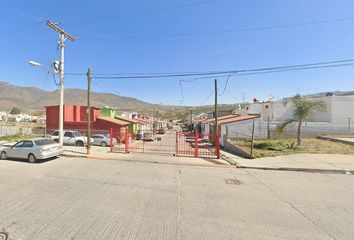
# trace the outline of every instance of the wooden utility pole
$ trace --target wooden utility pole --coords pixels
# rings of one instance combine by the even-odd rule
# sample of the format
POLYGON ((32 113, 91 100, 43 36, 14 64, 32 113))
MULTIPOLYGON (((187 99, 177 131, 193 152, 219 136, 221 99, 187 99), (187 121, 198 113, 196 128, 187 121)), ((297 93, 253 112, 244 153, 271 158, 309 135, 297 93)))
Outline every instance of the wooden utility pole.
POLYGON ((88 82, 87 99, 87 155, 91 154, 90 153, 91 143, 90 145, 91 131, 91 105, 90 103, 91 87, 92 73, 90 68, 88 68, 87 77, 88 82))

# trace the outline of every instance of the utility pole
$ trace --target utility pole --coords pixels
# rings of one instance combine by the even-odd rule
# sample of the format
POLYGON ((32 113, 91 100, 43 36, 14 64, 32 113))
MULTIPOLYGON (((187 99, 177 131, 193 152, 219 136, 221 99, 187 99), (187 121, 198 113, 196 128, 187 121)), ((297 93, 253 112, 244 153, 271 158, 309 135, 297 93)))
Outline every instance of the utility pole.
POLYGON ((59 82, 60 88, 60 96, 59 117, 59 142, 62 147, 63 145, 63 125, 64 105, 64 54, 65 40, 68 39, 72 41, 76 41, 76 38, 67 33, 63 30, 58 27, 57 24, 50 22, 52 21, 47 21, 47 25, 59 33, 60 40, 59 41, 58 45, 60 48, 60 69, 59 67, 60 73, 60 84, 59 82))
POLYGON ((91 143, 90 145, 91 131, 91 106, 90 102, 91 92, 91 85, 92 75, 91 68, 88 68, 87 77, 88 83, 87 100, 87 155, 91 154, 90 153, 91 143))
POLYGON ((192 118, 193 114, 193 110, 190 110, 190 127, 191 125, 190 130, 193 130, 193 116, 192 118))
POLYGON ((218 115, 217 103, 218 105, 217 100, 218 100, 217 98, 218 94, 217 83, 217 79, 214 80, 215 88, 215 110, 214 108, 215 116, 215 127, 214 125, 215 130, 215 134, 217 134, 218 128, 218 123, 217 119, 218 115))

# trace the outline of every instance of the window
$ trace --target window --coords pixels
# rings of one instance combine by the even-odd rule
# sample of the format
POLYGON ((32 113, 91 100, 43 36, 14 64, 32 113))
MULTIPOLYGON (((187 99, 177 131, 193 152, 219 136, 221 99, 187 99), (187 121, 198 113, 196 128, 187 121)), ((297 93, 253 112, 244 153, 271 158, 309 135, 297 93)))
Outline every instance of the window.
POLYGON ((98 139, 102 139, 103 137, 99 135, 94 135, 90 138, 98 139))
POLYGON ((41 146, 53 144, 55 143, 50 139, 39 139, 41 140, 36 140, 35 143, 37 146, 41 146))
POLYGON ((56 131, 52 133, 52 136, 59 136, 59 131, 56 131))
POLYGON ((25 141, 23 145, 24 148, 32 148, 33 146, 33 142, 31 141, 25 141))
POLYGON ((13 146, 16 148, 21 147, 23 147, 24 143, 24 141, 21 141, 17 143, 13 146))
POLYGON ((74 134, 70 132, 65 132, 64 137, 69 137, 70 138, 74 137, 74 134))
POLYGON ((79 137, 83 135, 79 132, 73 132, 72 134, 77 137, 79 137))

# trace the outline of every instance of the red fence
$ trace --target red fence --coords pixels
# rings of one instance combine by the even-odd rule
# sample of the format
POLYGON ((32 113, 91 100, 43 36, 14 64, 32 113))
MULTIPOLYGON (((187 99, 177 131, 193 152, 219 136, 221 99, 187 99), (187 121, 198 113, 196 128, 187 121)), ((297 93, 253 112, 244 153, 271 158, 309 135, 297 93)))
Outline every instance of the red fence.
POLYGON ((220 158, 220 149, 219 136, 214 134, 204 134, 188 132, 181 132, 174 130, 167 130, 163 133, 148 131, 129 132, 127 128, 123 128, 118 131, 111 130, 111 151, 125 153, 133 152, 138 153, 152 153, 165 154, 177 156, 212 158, 220 158))

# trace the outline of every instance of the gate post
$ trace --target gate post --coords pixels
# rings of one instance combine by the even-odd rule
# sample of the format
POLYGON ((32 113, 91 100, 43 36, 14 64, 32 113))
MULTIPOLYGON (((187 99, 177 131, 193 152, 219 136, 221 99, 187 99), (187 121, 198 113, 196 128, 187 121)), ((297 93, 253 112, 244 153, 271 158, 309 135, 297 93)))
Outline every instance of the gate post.
POLYGON ((175 155, 176 156, 180 155, 178 153, 178 141, 179 133, 180 132, 176 131, 176 145, 175 152, 176 150, 175 155))
POLYGON ((110 152, 113 152, 113 130, 114 129, 110 128, 110 152))
POLYGON ((220 134, 219 130, 220 130, 217 126, 216 128, 216 155, 217 159, 220 159, 220 134))
POLYGON ((129 151, 129 132, 127 126, 125 129, 125 153, 128 153, 129 151))
POLYGON ((199 154, 199 147, 198 142, 199 144, 199 138, 198 140, 199 136, 198 130, 196 127, 195 132, 195 157, 198 158, 199 154))

